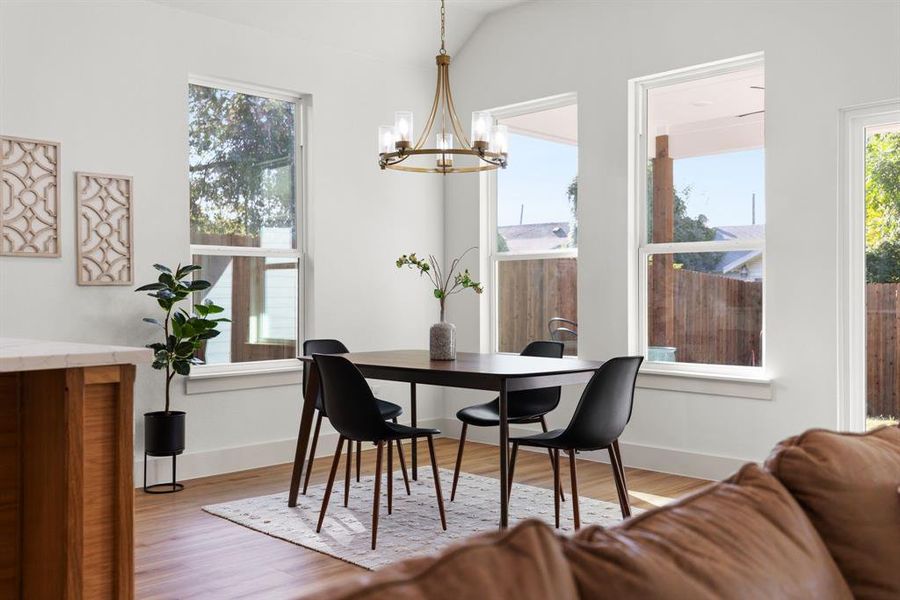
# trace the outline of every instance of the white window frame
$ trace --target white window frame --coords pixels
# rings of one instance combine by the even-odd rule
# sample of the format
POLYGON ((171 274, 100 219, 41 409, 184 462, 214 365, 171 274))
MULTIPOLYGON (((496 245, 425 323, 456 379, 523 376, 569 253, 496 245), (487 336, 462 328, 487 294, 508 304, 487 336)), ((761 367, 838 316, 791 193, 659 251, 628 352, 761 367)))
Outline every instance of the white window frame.
POLYGON ((841 109, 840 117, 838 219, 839 227, 839 251, 838 296, 839 312, 838 335, 838 429, 861 432, 866 430, 866 368, 866 341, 865 186, 866 129, 900 122, 900 98, 841 109))
MULTIPOLYGON (((489 328, 489 352, 499 353, 499 297, 498 274, 499 263, 507 261, 570 258, 578 258, 578 248, 553 250, 536 252, 514 252, 498 253, 497 245, 498 174, 496 170, 482 173, 480 192, 486 196, 487 213, 486 218, 488 270, 487 288, 489 300, 488 320, 489 328)), ((492 109, 489 110, 496 121, 508 118, 577 104, 577 94, 573 92, 492 109)), ((516 354, 509 352, 502 354, 516 354)))
POLYGON ((761 250, 763 258, 763 329, 761 337, 761 367, 673 362, 645 362, 641 373, 668 375, 695 375, 742 381, 767 381, 766 368, 766 267, 767 257, 765 240, 723 240, 692 242, 652 243, 647 238, 647 192, 646 167, 649 159, 647 149, 647 94, 650 89, 697 80, 743 70, 755 66, 764 65, 764 53, 760 52, 632 79, 628 83, 628 185, 629 242, 628 275, 629 347, 631 353, 647 357, 648 351, 648 293, 648 257, 657 254, 742 250, 761 250))
MULTIPOLYGON (((296 247, 292 249, 276 249, 230 246, 221 246, 190 244, 191 257, 196 254, 218 256, 266 257, 290 258, 297 261, 297 306, 295 354, 299 354, 300 347, 306 328, 307 273, 306 264, 308 252, 308 211, 307 207, 309 192, 306 153, 309 110, 309 95, 223 79, 195 76, 189 76, 188 84, 222 89, 239 93, 294 103, 295 133, 295 175, 297 183, 295 190, 296 247)), ((302 371, 302 364, 295 358, 194 366, 188 379, 201 380, 222 376, 231 377, 238 375, 264 375, 286 371, 302 371)), ((200 389, 200 385, 188 381, 188 393, 193 393, 191 387, 200 389)), ((256 387, 255 383, 239 387, 256 387)), ((215 389, 201 391, 218 391, 215 389)))

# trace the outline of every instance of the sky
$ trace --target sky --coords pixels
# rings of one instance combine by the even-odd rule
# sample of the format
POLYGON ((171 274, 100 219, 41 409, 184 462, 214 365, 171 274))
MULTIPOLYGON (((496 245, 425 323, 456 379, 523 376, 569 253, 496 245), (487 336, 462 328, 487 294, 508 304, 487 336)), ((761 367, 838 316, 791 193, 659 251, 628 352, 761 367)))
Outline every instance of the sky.
MULTIPOLYGON (((509 149, 509 167, 498 174, 498 226, 518 225, 522 209, 522 223, 566 222, 571 218, 566 193, 569 184, 577 173, 578 147, 511 133, 509 149)), ((688 216, 706 215, 709 227, 752 224, 752 195, 756 193, 756 224, 765 224, 764 148, 754 150, 734 152, 675 160, 674 168, 674 185, 678 191, 691 185, 691 192, 687 199, 688 216)))
POLYGON ((522 208, 522 223, 567 222, 571 216, 567 195, 568 186, 576 175, 578 168, 578 153, 577 146, 549 141, 511 133, 509 137, 509 166, 504 170, 499 170, 498 181, 498 226, 518 225, 522 208))
POLYGON ((765 224, 764 148, 754 150, 733 152, 674 160, 674 186, 679 191, 690 184, 692 189, 687 201, 688 216, 695 217, 703 213, 707 218, 709 227, 752 224, 752 194, 756 193, 756 224, 765 224))

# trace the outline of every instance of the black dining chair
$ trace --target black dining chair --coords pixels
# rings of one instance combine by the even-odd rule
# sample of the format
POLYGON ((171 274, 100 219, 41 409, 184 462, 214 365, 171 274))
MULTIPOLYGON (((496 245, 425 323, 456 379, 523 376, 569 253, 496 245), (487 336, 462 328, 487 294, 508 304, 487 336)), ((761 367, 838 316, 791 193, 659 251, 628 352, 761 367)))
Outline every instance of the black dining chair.
MULTIPOLYGON (((508 483, 511 490, 518 447, 523 446, 545 448, 552 452, 554 467, 554 487, 558 488, 560 484, 559 463, 559 451, 566 451, 569 455, 572 503, 576 530, 580 528, 575 451, 608 450, 622 515, 625 519, 631 514, 625 477, 618 441, 631 417, 636 379, 643 357, 619 357, 608 360, 596 371, 583 392, 569 425, 565 428, 529 436, 511 438, 512 446, 508 483)), ((555 493, 555 524, 558 529, 560 520, 560 509, 559 496, 555 493)))
MULTIPOLYGON (((555 409, 559 405, 561 391, 559 387, 513 392, 508 394, 508 423, 513 424, 527 424, 540 423, 543 431, 547 431, 545 415, 555 409)), ((461 465, 468 426, 487 427, 499 427, 499 397, 487 403, 464 408, 457 412, 457 418, 463 423, 460 437, 451 493, 451 501, 454 501, 461 465)), ((564 343, 553 341, 533 341, 521 352, 522 356, 562 358, 564 349, 564 343)), ((551 465, 555 464, 551 452, 547 451, 550 455, 551 465)), ((562 498, 562 487, 558 486, 559 492, 562 498)))
MULTIPOLYGON (((322 419, 328 416, 324 405, 320 386, 315 405, 317 412, 317 417, 308 457, 308 463, 303 488, 303 495, 307 493, 315 455, 322 419)), ((334 339, 311 339, 305 341, 303 345, 303 356, 311 356, 315 354, 344 354, 350 352, 341 341, 334 339)), ((381 414, 384 420, 391 420, 394 424, 402 413, 402 406, 388 401, 378 399, 377 403, 381 414)), ((407 494, 410 494, 409 479, 402 447, 398 442, 397 450, 407 494)), ((347 502, 349 491, 349 477, 352 461, 352 444, 348 442, 347 451, 347 464, 346 469, 348 484, 345 489, 345 505, 347 502)), ((357 442, 356 447, 356 482, 360 481, 361 443, 357 442)))
POLYGON ((442 529, 446 531, 446 520, 433 441, 433 436, 440 434, 439 430, 427 428, 417 428, 384 421, 378 402, 365 379, 357 368, 344 357, 332 355, 314 354, 313 357, 320 376, 324 405, 331 422, 340 435, 325 490, 316 531, 321 532, 344 442, 374 442, 377 448, 372 519, 371 548, 375 550, 376 544, 380 496, 382 457, 384 445, 388 443, 387 464, 387 498, 388 514, 392 513, 393 483, 393 462, 390 444, 395 442, 399 448, 401 440, 423 437, 427 438, 442 529))

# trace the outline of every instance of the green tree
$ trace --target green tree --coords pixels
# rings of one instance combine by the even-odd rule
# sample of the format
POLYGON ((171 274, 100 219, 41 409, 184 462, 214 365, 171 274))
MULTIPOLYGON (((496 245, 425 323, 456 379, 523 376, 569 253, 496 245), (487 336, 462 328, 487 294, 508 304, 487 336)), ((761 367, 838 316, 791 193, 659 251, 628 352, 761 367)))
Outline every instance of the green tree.
POLYGON ((191 84, 189 88, 189 143, 192 240, 204 234, 233 234, 256 237, 263 227, 292 227, 295 219, 294 103, 191 84))
POLYGON ((571 214, 570 229, 568 235, 568 240, 566 247, 572 248, 577 247, 578 225, 577 205, 578 187, 578 178, 577 174, 570 183, 567 189, 567 197, 569 202, 569 206, 571 214))
POLYGON ((875 283, 900 282, 900 132, 872 134, 867 141, 865 170, 866 180, 866 261, 867 281, 875 283))

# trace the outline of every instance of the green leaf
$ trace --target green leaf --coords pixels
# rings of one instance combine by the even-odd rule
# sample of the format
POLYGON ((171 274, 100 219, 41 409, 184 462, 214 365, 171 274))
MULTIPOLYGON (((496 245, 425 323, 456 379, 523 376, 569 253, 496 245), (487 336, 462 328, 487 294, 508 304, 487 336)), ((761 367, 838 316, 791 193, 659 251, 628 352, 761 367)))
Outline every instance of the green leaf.
POLYGON ((180 279, 189 273, 194 271, 198 271, 202 269, 202 266, 190 264, 180 268, 176 271, 175 278, 180 279))
POLYGON ((206 289, 212 286, 211 285, 210 282, 203 280, 195 280, 190 282, 187 287, 192 291, 198 291, 206 289))
POLYGON ((163 327, 163 325, 158 319, 145 317, 141 321, 163 327))
POLYGON ((154 264, 153 267, 159 271, 163 272, 164 273, 172 273, 171 269, 163 265, 159 264, 154 264))
POLYGON ((152 291, 164 289, 167 287, 164 284, 157 282, 155 283, 147 284, 139 287, 135 289, 136 292, 143 291, 152 291))
POLYGON ((181 375, 186 376, 190 373, 191 367, 190 363, 185 360, 178 360, 173 362, 173 367, 176 373, 181 375))
POLYGON ((222 307, 213 303, 212 300, 206 300, 204 303, 208 310, 208 314, 215 314, 223 312, 225 309, 222 307))
POLYGON ((175 353, 180 356, 189 356, 193 354, 194 348, 194 344, 188 341, 178 343, 175 348, 175 353))
POLYGON ((200 340, 207 340, 218 336, 221 332, 217 330, 214 329, 206 331, 197 334, 197 338, 200 340))
POLYGON ((441 290, 437 288, 433 290, 434 297, 438 299, 442 298, 444 294, 441 290))
POLYGON ((207 305, 201 304, 194 304, 194 309, 197 314, 203 317, 207 316, 209 313, 209 309, 207 305))
MULTIPOLYGON (((157 352, 165 349, 165 344, 157 342, 158 343, 154 343, 148 344, 145 347, 152 349, 157 352)), ((155 351, 154 354, 156 353, 155 351)))

